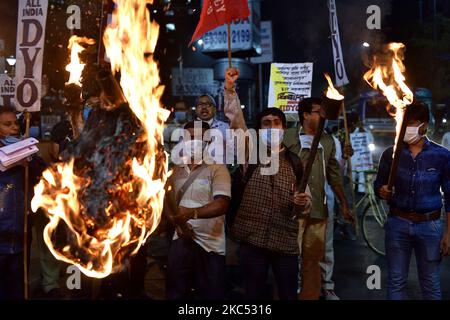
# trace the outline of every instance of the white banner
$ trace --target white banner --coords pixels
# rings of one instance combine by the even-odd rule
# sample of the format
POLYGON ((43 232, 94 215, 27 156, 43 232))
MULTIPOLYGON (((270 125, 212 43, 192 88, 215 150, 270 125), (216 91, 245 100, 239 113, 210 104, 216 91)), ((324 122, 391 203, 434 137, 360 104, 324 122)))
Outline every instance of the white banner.
POLYGON ((334 60, 335 76, 335 85, 339 87, 343 86, 349 83, 346 73, 343 58, 340 38, 339 31, 337 15, 336 10, 335 0, 329 0, 330 25, 331 31, 331 36, 333 51, 334 60))
POLYGON ((369 134, 366 132, 361 132, 357 133, 350 133, 351 144, 354 151, 354 155, 352 157, 352 162, 353 170, 358 171, 365 171, 373 169, 373 163, 372 154, 369 148, 369 134))
POLYGON ((48 4, 48 0, 18 0, 18 23, 16 55, 16 106, 17 110, 22 111, 26 110, 30 112, 40 111, 42 66, 43 60, 46 22, 48 4))
POLYGON ((14 105, 15 87, 14 80, 10 78, 7 74, 0 74, 0 105, 10 107, 14 105))
POLYGON ((268 106, 273 107, 280 108, 283 112, 296 114, 297 112, 299 100, 311 96, 313 69, 313 63, 272 63, 271 67, 268 105, 268 106))

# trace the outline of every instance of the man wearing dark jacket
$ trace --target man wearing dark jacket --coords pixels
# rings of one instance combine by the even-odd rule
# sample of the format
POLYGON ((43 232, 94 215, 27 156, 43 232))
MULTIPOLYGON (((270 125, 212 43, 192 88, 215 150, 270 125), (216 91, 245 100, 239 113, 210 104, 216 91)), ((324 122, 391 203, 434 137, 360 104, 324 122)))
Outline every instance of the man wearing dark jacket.
MULTIPOLYGON (((0 172, 0 300, 11 299, 22 299, 24 296, 24 282, 23 278, 24 272, 24 252, 23 254, 24 242, 24 162, 19 162, 17 165, 3 172, 0 172)), ((20 141, 16 137, 19 133, 19 125, 17 121, 14 109, 2 107, 0 110, 0 147, 20 141)), ((43 168, 43 163, 38 158, 34 158, 28 164, 30 171, 30 183, 29 187, 30 195, 27 201, 31 201, 31 194, 35 183, 43 168)))

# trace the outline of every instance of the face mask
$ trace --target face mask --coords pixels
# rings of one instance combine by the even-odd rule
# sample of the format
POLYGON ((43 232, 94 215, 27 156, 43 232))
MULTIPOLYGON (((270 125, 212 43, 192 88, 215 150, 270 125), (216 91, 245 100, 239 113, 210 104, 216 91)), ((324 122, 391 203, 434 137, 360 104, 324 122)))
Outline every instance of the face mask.
POLYGON ((5 145, 10 145, 21 141, 22 140, 14 136, 8 136, 2 139, 0 139, 0 141, 3 145, 7 146, 5 145))
POLYGON ((88 121, 87 120, 91 111, 91 108, 87 107, 85 107, 83 111, 83 117, 84 121, 88 121))
POLYGON ((422 124, 417 127, 412 127, 408 126, 406 129, 403 141, 408 144, 413 144, 417 142, 421 139, 423 135, 422 136, 419 132, 420 127, 424 124, 422 124))
POLYGON ((268 129, 261 129, 260 132, 260 136, 263 144, 267 146, 269 148, 277 148, 283 141, 284 133, 284 129, 279 129, 272 128, 268 129))
POLYGON ((199 140, 189 140, 185 142, 184 143, 184 149, 186 152, 187 157, 189 157, 195 161, 199 161, 202 160, 203 156, 203 152, 206 147, 207 143, 203 141, 199 140))
POLYGON ((186 112, 182 111, 176 111, 175 113, 174 111, 174 116, 177 121, 185 121, 187 119, 187 115, 186 112))

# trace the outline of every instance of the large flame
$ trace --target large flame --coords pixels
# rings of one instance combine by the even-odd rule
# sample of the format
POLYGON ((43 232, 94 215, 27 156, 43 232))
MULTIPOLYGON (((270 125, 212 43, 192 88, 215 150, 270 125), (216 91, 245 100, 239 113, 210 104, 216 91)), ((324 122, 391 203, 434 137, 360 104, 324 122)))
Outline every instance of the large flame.
POLYGON ((142 159, 133 158, 128 160, 132 178, 122 179, 129 182, 116 182, 115 195, 119 191, 120 197, 104 209, 109 219, 105 225, 92 231, 95 221, 79 199, 84 187, 90 183, 90 179, 74 175, 74 162, 56 164, 43 173, 43 177, 35 189, 35 196, 32 201, 32 210, 36 211, 40 206, 47 211, 50 221, 44 231, 44 239, 50 250, 57 259, 77 265, 82 272, 88 276, 98 278, 106 277, 111 273, 122 269, 122 262, 125 257, 135 253, 159 224, 163 205, 164 187, 167 177, 167 156, 157 157, 161 149, 163 125, 170 113, 161 107, 159 101, 164 89, 159 84, 160 80, 157 65, 153 58, 153 54, 157 41, 159 29, 157 23, 152 23, 146 5, 150 1, 140 0, 115 0, 117 5, 112 22, 107 28, 104 35, 105 48, 110 59, 113 72, 121 71, 121 86, 130 108, 140 121, 144 130, 138 141, 145 142, 146 152, 142 159), (73 240, 63 248, 57 248, 53 243, 57 227, 61 223, 65 224, 73 240), (118 208, 124 208, 123 212, 109 216, 109 212, 118 208), (73 247, 84 256, 73 255, 73 247), (156 169, 160 167, 163 160, 163 170, 156 169))
POLYGON ((345 97, 338 92, 335 88, 329 75, 327 74, 329 73, 324 73, 324 75, 328 83, 328 87, 326 93, 326 97, 333 100, 343 100, 344 98, 345 97))
POLYGON ((70 63, 66 67, 66 71, 70 72, 70 77, 68 82, 65 83, 68 84, 72 83, 81 87, 81 77, 85 64, 82 63, 79 56, 80 53, 86 49, 80 44, 94 45, 96 40, 85 37, 81 37, 74 35, 69 39, 68 49, 71 51, 70 58, 70 63))
POLYGON ((407 106, 413 102, 413 93, 406 84, 404 75, 405 67, 402 61, 403 59, 403 52, 405 48, 404 44, 400 43, 391 43, 387 46, 388 52, 380 57, 375 56, 374 59, 372 68, 364 74, 364 80, 375 89, 380 89, 391 105, 396 108, 395 116, 396 124, 396 135, 395 146, 399 145, 398 144, 399 133, 407 106))

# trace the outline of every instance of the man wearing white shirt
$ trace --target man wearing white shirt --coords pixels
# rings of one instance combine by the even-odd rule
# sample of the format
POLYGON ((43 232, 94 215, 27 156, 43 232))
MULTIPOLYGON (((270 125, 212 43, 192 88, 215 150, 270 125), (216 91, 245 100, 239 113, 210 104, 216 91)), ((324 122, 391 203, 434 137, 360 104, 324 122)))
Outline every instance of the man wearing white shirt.
POLYGON ((168 299, 185 299, 190 297, 191 289, 196 289, 197 298, 219 300, 224 299, 225 291, 225 220, 224 215, 228 208, 231 195, 231 179, 225 164, 207 164, 195 159, 202 159, 206 144, 202 137, 209 128, 207 122, 200 122, 203 134, 200 138, 195 135, 194 122, 190 121, 184 127, 190 135, 186 135, 180 143, 184 145, 183 151, 188 161, 184 164, 177 165, 166 184, 165 213, 176 229, 168 256, 168 267, 166 283, 166 294, 168 299), (189 180, 190 175, 194 175, 194 179, 189 180))

